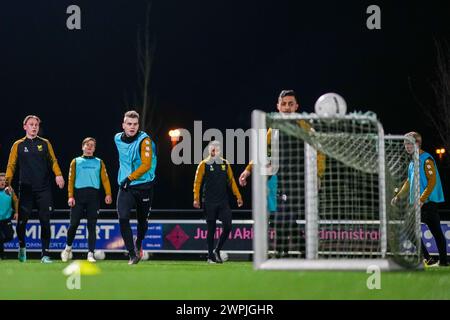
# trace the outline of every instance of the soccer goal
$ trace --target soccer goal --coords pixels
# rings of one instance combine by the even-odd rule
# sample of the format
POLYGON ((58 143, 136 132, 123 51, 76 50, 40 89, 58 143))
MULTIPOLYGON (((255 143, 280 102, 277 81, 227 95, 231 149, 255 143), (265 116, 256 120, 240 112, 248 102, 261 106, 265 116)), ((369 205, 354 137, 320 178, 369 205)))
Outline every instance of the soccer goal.
POLYGON ((405 136, 385 136, 382 126, 374 114, 352 114, 336 117, 319 117, 314 114, 296 114, 266 113, 255 110, 252 114, 251 156, 254 162, 252 178, 252 198, 254 226, 254 265, 256 269, 303 269, 356 270, 375 265, 384 270, 407 268, 417 268, 421 266, 420 240, 419 171, 419 155, 417 147, 412 157, 408 156, 404 148, 405 136), (415 171, 410 193, 392 205, 391 200, 407 179, 409 163, 413 160, 415 171))

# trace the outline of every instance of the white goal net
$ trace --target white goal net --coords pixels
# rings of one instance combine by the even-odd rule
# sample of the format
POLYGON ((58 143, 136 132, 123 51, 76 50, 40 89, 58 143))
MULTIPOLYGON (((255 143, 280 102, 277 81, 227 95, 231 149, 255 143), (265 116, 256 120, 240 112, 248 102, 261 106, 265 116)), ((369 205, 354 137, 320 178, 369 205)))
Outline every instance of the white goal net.
POLYGON ((420 266, 420 216, 418 179, 414 179, 412 198, 401 199, 393 206, 390 201, 406 179, 409 162, 413 161, 418 169, 418 149, 411 158, 406 154, 403 144, 406 138, 402 136, 385 136, 382 126, 373 114, 353 114, 332 118, 321 118, 314 114, 268 114, 255 110, 252 115, 252 158, 254 162, 252 179, 253 191, 253 218, 255 223, 254 252, 254 266, 259 269, 364 269, 375 264, 382 269, 413 268, 420 266))

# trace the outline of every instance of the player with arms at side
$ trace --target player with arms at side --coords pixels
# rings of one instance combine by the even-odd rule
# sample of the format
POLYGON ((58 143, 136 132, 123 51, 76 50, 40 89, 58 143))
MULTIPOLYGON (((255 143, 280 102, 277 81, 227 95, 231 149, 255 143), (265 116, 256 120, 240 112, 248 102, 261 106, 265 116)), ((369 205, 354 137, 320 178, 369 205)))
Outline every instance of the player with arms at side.
POLYGON ((122 125, 123 131, 116 134, 114 140, 118 151, 120 164, 118 176, 118 182, 120 187, 117 198, 117 207, 121 233, 130 258, 128 265, 138 264, 142 256, 142 243, 148 229, 148 217, 150 212, 153 196, 153 190, 155 178, 155 173, 157 161, 155 144, 147 133, 139 130, 139 114, 135 111, 129 111, 125 113, 122 125), (130 223, 131 210, 136 206, 137 224, 137 236, 135 245, 133 242, 133 235, 130 223))
POLYGON ((230 164, 226 159, 220 157, 220 142, 214 141, 208 145, 209 156, 200 162, 196 171, 193 190, 194 198, 193 206, 198 209, 201 207, 200 198, 200 190, 203 183, 203 196, 204 210, 208 229, 207 231, 208 263, 222 263, 221 251, 231 231, 232 225, 232 213, 229 205, 228 192, 228 187, 230 187, 237 200, 238 207, 242 207, 243 203, 241 195, 236 184, 230 164), (214 249, 214 236, 216 232, 216 221, 218 218, 222 223, 223 229, 216 247, 214 249))
POLYGON ((88 240, 88 251, 87 260, 90 262, 96 262, 94 255, 96 240, 96 231, 97 217, 100 207, 100 184, 102 184, 106 195, 104 200, 107 205, 112 204, 111 187, 105 164, 101 159, 93 156, 96 148, 96 141, 93 137, 88 137, 83 140, 82 145, 83 155, 72 160, 70 166, 68 182, 68 204, 71 209, 70 214, 70 226, 68 232, 66 248, 61 253, 61 258, 64 263, 70 259, 72 250, 72 246, 82 215, 86 212, 87 218, 88 240))
MULTIPOLYGON (((446 240, 442 231, 438 209, 439 203, 445 202, 440 176, 434 158, 428 153, 422 150, 422 138, 420 134, 416 132, 408 132, 405 136, 414 139, 419 150, 420 197, 421 213, 421 221, 427 225, 435 239, 439 253, 439 262, 434 261, 431 257, 422 239, 421 244, 422 250, 425 258, 424 262, 426 266, 448 266, 447 255, 447 247, 446 240)), ((395 205, 399 198, 409 195, 411 204, 414 200, 414 190, 410 187, 414 177, 414 162, 411 161, 408 168, 408 178, 396 196, 392 199, 391 204, 395 205)), ((414 152, 414 146, 410 141, 405 140, 404 145, 407 153, 411 156, 414 152)))
POLYGON ((13 145, 9 157, 6 174, 6 181, 8 186, 11 185, 17 166, 19 167, 19 215, 16 230, 19 243, 19 252, 18 257, 21 262, 26 262, 26 248, 25 235, 27 222, 32 212, 34 202, 37 205, 41 229, 42 254, 41 259, 41 263, 52 263, 48 251, 49 250, 51 234, 50 225, 50 218, 53 211, 53 197, 50 182, 51 170, 54 173, 57 186, 62 189, 65 183, 52 146, 48 140, 38 136, 41 120, 36 115, 28 115, 23 122, 23 127, 26 133, 25 137, 16 141, 13 145))

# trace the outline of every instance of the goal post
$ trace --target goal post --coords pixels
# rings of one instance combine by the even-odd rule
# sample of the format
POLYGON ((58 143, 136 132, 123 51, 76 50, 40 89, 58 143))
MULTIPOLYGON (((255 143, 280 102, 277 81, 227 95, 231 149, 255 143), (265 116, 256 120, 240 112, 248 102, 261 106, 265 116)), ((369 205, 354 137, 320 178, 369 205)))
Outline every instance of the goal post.
POLYGON ((268 259, 268 233, 267 200, 267 191, 266 187, 267 181, 267 173, 265 169, 267 164, 268 159, 266 158, 267 152, 266 125, 265 112, 255 111, 252 114, 251 148, 250 157, 254 159, 252 181, 252 205, 254 225, 253 252, 254 251, 253 259, 255 268, 260 268, 268 259), (261 201, 256 200, 261 198, 261 201))
POLYGON ((415 149, 412 160, 407 156, 403 146, 405 136, 384 136, 382 124, 371 114, 353 114, 332 118, 321 118, 314 114, 287 114, 275 113, 269 114, 256 110, 252 114, 251 158, 253 159, 252 189, 252 200, 254 227, 254 268, 259 269, 366 269, 374 264, 384 270, 419 267, 421 263, 420 254, 420 215, 418 178, 414 180, 412 197, 404 197, 395 205, 390 204, 395 192, 406 181, 409 162, 414 161, 415 177, 418 177, 418 149, 415 149), (267 135, 270 127, 271 135, 267 135))

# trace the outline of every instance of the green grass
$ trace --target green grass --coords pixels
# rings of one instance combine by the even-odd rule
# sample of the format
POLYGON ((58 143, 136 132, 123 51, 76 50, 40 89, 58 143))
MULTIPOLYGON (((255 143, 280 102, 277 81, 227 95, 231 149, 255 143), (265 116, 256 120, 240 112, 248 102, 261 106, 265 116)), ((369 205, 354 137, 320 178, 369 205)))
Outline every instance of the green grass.
POLYGON ((102 272, 97 276, 81 276, 81 290, 67 290, 66 285, 66 278, 61 271, 68 265, 58 261, 50 265, 45 265, 34 259, 23 264, 13 260, 0 261, 0 299, 183 299, 261 299, 265 300, 288 299, 450 299, 450 268, 439 268, 413 272, 384 272, 381 276, 381 290, 368 290, 365 284, 369 275, 364 272, 346 272, 254 271, 250 262, 229 262, 222 265, 209 265, 204 262, 182 261, 146 261, 134 266, 128 266, 126 261, 101 261, 97 263, 102 272))

